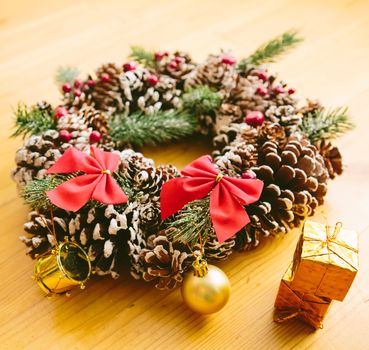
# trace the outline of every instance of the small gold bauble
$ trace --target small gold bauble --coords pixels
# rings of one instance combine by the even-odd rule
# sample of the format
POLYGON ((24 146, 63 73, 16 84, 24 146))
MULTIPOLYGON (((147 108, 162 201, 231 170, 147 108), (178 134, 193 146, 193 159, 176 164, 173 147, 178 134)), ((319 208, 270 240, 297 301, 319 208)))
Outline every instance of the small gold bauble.
POLYGON ((192 272, 187 274, 184 279, 181 290, 183 299, 187 306, 197 313, 208 314, 215 313, 224 307, 228 300, 230 295, 230 283, 226 274, 219 268, 213 265, 208 265, 208 272, 203 276, 197 276, 192 272))

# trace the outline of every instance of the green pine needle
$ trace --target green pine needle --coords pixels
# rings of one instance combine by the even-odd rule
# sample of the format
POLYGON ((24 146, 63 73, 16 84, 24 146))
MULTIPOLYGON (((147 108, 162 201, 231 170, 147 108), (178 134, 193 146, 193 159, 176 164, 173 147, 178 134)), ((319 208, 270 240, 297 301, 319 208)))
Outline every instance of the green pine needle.
POLYGON ((110 120, 110 135, 114 141, 118 142, 129 143, 136 146, 160 144, 192 135, 196 130, 197 122, 195 117, 183 112, 158 112, 151 115, 147 115, 140 113, 136 113, 128 116, 124 115, 118 115, 110 120))
POLYGON ((202 115, 206 115, 211 113, 219 109, 222 101, 222 99, 219 93, 214 91, 208 86, 200 86, 192 89, 183 95, 183 108, 191 114, 193 114, 197 116, 202 115))
POLYGON ((328 110, 322 109, 318 109, 311 113, 306 114, 303 118, 301 123, 299 127, 301 131, 308 136, 312 143, 314 143, 320 140, 327 140, 336 138, 341 135, 353 129, 354 125, 351 120, 348 111, 347 107, 339 107, 334 109, 328 110))
POLYGON ((247 71, 250 66, 258 66, 262 64, 268 63, 275 62, 276 58, 280 56, 290 49, 303 40, 301 37, 299 37, 296 31, 290 30, 260 46, 253 54, 246 58, 240 61, 237 67, 239 71, 247 71))
POLYGON ((55 81, 56 85, 60 88, 63 84, 68 83, 72 85, 73 84, 75 79, 79 76, 80 72, 77 67, 69 66, 60 66, 57 70, 55 77, 55 81))
POLYGON ((37 179, 27 184, 22 190, 21 195, 24 199, 26 204, 28 204, 31 208, 35 210, 42 211, 48 210, 51 208, 55 208, 46 195, 46 192, 51 190, 55 188, 71 177, 72 176, 66 175, 51 175, 41 179, 37 179))
POLYGON ((205 197, 205 198, 191 202, 175 215, 173 221, 167 224, 167 228, 173 228, 173 230, 168 230, 168 234, 173 241, 177 241, 188 244, 192 246, 196 245, 199 241, 200 235, 202 242, 206 242, 207 238, 213 231, 213 227, 209 210, 209 196, 205 197))
POLYGON ((149 68, 152 68, 156 66, 155 56, 154 52, 150 51, 147 50, 142 47, 138 46, 132 46, 131 48, 131 52, 129 56, 131 59, 140 63, 149 68))
POLYGON ((56 123, 54 117, 46 110, 40 110, 37 106, 33 106, 29 107, 24 104, 19 103, 15 112, 15 123, 16 131, 10 136, 14 137, 21 136, 24 138, 28 135, 37 135, 47 130, 56 128, 56 123))

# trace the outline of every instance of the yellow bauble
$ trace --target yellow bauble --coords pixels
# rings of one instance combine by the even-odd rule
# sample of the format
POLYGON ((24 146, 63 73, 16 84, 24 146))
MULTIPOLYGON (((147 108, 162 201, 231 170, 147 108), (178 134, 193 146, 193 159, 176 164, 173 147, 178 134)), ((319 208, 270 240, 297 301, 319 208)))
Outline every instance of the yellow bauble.
POLYGON ((228 300, 230 295, 230 283, 228 277, 222 270, 217 267, 212 265, 208 265, 208 272, 203 277, 197 276, 192 272, 187 274, 184 279, 181 290, 183 299, 187 306, 197 313, 206 314, 215 313, 224 307, 228 300))

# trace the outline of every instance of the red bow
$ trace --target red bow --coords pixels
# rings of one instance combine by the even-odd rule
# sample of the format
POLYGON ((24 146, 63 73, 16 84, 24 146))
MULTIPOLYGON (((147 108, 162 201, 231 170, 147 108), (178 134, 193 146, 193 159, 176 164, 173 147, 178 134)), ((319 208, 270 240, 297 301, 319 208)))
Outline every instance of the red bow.
POLYGON ((91 156, 81 152, 74 148, 69 148, 62 156, 47 172, 49 174, 60 173, 70 173, 78 171, 82 171, 86 174, 72 178, 52 190, 47 192, 47 196, 53 204, 63 209, 71 211, 78 211, 87 201, 91 199, 107 204, 115 204, 127 202, 128 198, 112 177, 111 174, 117 170, 120 159, 119 155, 102 151, 95 147, 91 147, 91 156))
POLYGON ((175 178, 165 183, 162 188, 160 198, 161 210, 161 214, 163 221, 167 218, 180 210, 189 202, 203 198, 210 192, 210 213, 218 241, 222 242, 231 237, 246 225, 250 220, 243 206, 254 202, 258 200, 261 194, 263 187, 263 181, 255 179, 246 179, 234 178, 227 176, 223 176, 212 164, 210 156, 202 156, 194 161, 183 169, 181 173, 184 177, 175 178))

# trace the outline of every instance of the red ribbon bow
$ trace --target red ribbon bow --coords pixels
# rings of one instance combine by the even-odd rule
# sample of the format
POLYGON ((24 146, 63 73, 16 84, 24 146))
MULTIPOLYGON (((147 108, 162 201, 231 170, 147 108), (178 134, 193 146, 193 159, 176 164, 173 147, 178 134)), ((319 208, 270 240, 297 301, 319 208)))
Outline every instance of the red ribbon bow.
POLYGON ((162 188, 160 198, 161 210, 161 214, 163 221, 167 218, 180 210, 189 202, 203 198, 210 192, 210 213, 218 241, 222 242, 231 237, 246 225, 250 220, 243 206, 254 202, 258 200, 261 194, 263 187, 263 181, 255 179, 245 179, 223 176, 212 164, 210 156, 202 156, 185 167, 181 172, 184 177, 175 178, 165 183, 162 188))
POLYGON ((91 199, 107 204, 117 204, 127 202, 128 198, 112 177, 111 174, 117 170, 120 159, 119 155, 102 151, 95 147, 91 147, 91 156, 80 151, 74 148, 69 148, 47 172, 49 174, 59 173, 60 174, 81 171, 87 174, 72 178, 52 190, 47 192, 47 196, 53 204, 63 209, 71 211, 78 211, 87 201, 91 199))

